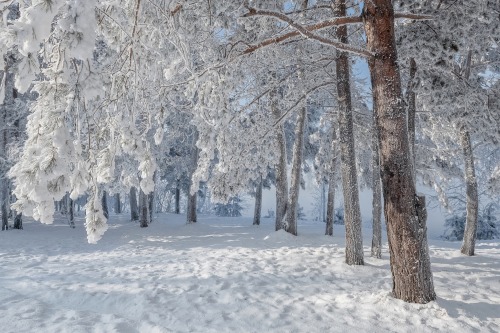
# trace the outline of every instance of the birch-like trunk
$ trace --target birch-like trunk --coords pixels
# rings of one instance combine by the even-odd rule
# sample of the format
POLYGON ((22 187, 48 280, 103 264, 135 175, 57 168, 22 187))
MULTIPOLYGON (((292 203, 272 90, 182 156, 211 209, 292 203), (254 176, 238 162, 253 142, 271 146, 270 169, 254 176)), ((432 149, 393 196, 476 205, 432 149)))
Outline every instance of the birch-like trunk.
POLYGON ((377 128, 376 124, 375 109, 374 111, 374 120, 372 132, 372 188, 373 192, 372 203, 372 209, 373 227, 371 251, 371 256, 377 258, 381 259, 382 236, 381 215, 382 211, 381 200, 380 166, 377 128))
MULTIPOLYGON (((283 228, 287 211, 288 195, 287 165, 286 142, 283 125, 279 125, 276 130, 276 137, 278 148, 278 161, 275 172, 276 174, 276 211, 275 230, 277 231, 283 228)), ((275 89, 273 89, 270 94, 271 104, 271 108, 273 115, 276 120, 280 119, 282 115, 278 107, 276 98, 277 93, 275 89)))
POLYGON ((135 187, 131 187, 130 190, 129 201, 130 199, 130 205, 131 221, 135 221, 139 220, 139 215, 137 199, 137 192, 135 187))
POLYGON ((262 206, 262 185, 263 181, 262 180, 262 176, 261 176, 256 186, 255 203, 253 225, 260 225, 261 214, 262 206))
POLYGON ((115 214, 121 214, 122 212, 122 208, 120 194, 118 193, 117 192, 114 196, 114 210, 115 214))
MULTIPOLYGON (((359 204, 359 192, 357 178, 354 139, 353 121, 350 78, 350 69, 349 58, 347 52, 336 51, 336 62, 337 90, 339 110, 339 142, 341 166, 342 185, 344 201, 344 207, 346 235, 346 263, 350 265, 364 265, 362 238, 360 205, 359 204)), ((346 7, 345 0, 337 0, 335 4, 335 15, 338 17, 346 16, 346 7)), ((347 31, 347 26, 341 26, 336 28, 336 35, 339 41, 345 44, 348 44, 347 31)))
POLYGON ((148 227, 149 223, 148 202, 148 195, 143 192, 141 188, 139 191, 139 218, 140 226, 141 228, 148 227))
POLYGON ((294 147, 293 148, 292 166, 289 199, 287 207, 285 231, 297 236, 297 215, 299 194, 301 177, 301 171, 304 146, 304 132, 307 120, 307 107, 303 106, 300 110, 296 122, 294 147))
POLYGON ((460 134, 460 141, 464 155, 465 169, 466 195, 466 221, 464 235, 461 249, 461 253, 470 256, 474 255, 478 218, 478 196, 477 181, 475 173, 474 158, 469 132, 467 131, 465 127, 462 127, 460 134))
POLYGON ((413 179, 405 109, 402 103, 402 93, 395 41, 394 28, 394 11, 391 0, 372 0, 365 3, 362 13, 369 51, 374 55, 369 62, 379 137, 380 160, 384 200, 384 209, 387 227, 393 283, 393 296, 408 302, 426 303, 436 298, 434 289, 426 236, 425 198, 417 196, 413 179))

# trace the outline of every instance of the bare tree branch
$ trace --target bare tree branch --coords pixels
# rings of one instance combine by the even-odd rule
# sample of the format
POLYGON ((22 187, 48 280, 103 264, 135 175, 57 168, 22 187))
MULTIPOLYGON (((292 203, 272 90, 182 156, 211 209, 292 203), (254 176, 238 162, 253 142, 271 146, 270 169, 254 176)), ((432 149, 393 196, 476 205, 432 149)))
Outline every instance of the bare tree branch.
MULTIPOLYGON (((260 10, 246 6, 246 8, 250 11, 242 17, 261 16, 271 16, 287 23, 297 30, 282 35, 264 40, 256 44, 250 46, 241 53, 242 55, 251 53, 259 49, 273 44, 277 44, 283 41, 297 36, 302 35, 312 39, 318 39, 307 35, 305 32, 310 32, 336 26, 359 24, 363 23, 361 16, 354 16, 338 17, 320 22, 315 24, 303 26, 299 25, 285 15, 276 12, 260 10), (296 28, 298 27, 303 29, 296 28)), ((425 20, 432 20, 433 16, 408 13, 395 13, 395 18, 398 19, 425 20)), ((358 51, 363 50, 362 54, 355 52, 353 53, 367 57, 373 56, 367 51, 362 49, 356 48, 358 51)), ((346 50, 342 47, 346 44, 333 42, 340 45, 339 49, 346 50)), ((327 40, 329 45, 333 41, 327 40)))

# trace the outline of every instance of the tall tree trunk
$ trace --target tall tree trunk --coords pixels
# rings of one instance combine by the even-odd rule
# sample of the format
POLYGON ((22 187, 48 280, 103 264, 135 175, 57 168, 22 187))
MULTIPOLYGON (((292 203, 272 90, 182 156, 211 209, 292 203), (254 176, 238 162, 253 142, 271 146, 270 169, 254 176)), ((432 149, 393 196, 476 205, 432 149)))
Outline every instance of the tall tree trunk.
POLYGON ((154 191, 147 195, 148 199, 148 207, 149 219, 149 223, 151 223, 153 222, 154 206, 154 191))
POLYGON ((103 211, 103 215, 104 215, 106 219, 109 219, 109 213, 107 195, 107 191, 103 190, 102 196, 101 199, 101 203, 103 211))
POLYGON ((176 183, 175 194, 175 214, 180 214, 180 182, 178 179, 176 183))
POLYGON ((393 296, 408 302, 426 303, 436 298, 434 290, 426 237, 426 217, 423 197, 417 197, 412 175, 405 110, 402 104, 402 95, 394 32, 394 12, 391 0, 373 0, 364 3, 363 16, 368 48, 374 55, 370 60, 370 68, 379 136, 380 158, 384 199, 384 209, 387 226, 393 287, 393 296))
POLYGON ((374 120, 372 132, 372 188, 373 192, 372 203, 373 232, 372 237, 371 256, 377 258, 381 258, 382 237, 381 216, 382 211, 381 202, 381 194, 380 171, 379 149, 378 144, 378 133, 376 123, 376 112, 374 109, 374 120))
MULTIPOLYGON (((277 231, 283 228, 285 220, 287 209, 288 195, 287 164, 286 141, 283 125, 279 125, 276 131, 276 137, 278 148, 278 161, 275 172, 276 174, 276 211, 275 230, 277 231)), ((281 118, 282 114, 278 107, 277 98, 277 93, 276 89, 273 89, 270 94, 271 104, 271 109, 275 119, 277 120, 281 118)))
POLYGON ((260 176, 259 180, 256 186, 255 203, 254 214, 253 225, 260 225, 261 214, 262 204, 262 185, 263 181, 262 180, 262 176, 260 176))
MULTIPOLYGON (((344 201, 344 207, 346 235, 346 263, 350 265, 364 265, 362 238, 360 205, 359 204, 359 192, 357 179, 355 149, 354 146, 354 137, 350 79, 350 69, 349 58, 347 52, 337 51, 336 62, 337 88, 339 111, 339 140, 341 167, 342 184, 344 201)), ((339 17, 346 16, 346 7, 345 0, 337 0, 335 4, 335 15, 339 17)), ((339 41, 346 44, 348 43, 347 32, 347 26, 342 26, 336 28, 336 35, 339 41)))
POLYGON ((416 95, 414 91, 415 85, 415 80, 417 69, 417 65, 413 57, 409 61, 410 70, 409 71, 409 81, 407 89, 407 99, 408 107, 407 114, 408 134, 410 155, 410 159, 412 168, 412 173, 414 182, 416 185, 416 175, 415 152, 415 133, 416 129, 415 125, 416 109, 416 95))
POLYGON ((71 228, 75 228, 74 215, 74 206, 75 206, 74 202, 70 197, 69 202, 69 224, 71 228))
POLYGON ((148 195, 144 193, 142 189, 140 189, 139 192, 139 218, 140 226, 141 228, 148 227, 149 223, 148 204, 148 195))
POLYGON ((331 154, 331 161, 329 177, 328 183, 329 185, 328 192, 327 205, 326 228, 325 235, 333 236, 333 227, 335 216, 335 205, 334 207, 335 199, 336 175, 337 159, 337 155, 336 140, 337 140, 335 127, 336 125, 332 119, 332 131, 331 154))
POLYGON ((193 147, 192 165, 191 180, 189 188, 187 208, 187 223, 197 223, 197 191, 192 194, 193 180, 193 176, 197 166, 199 153, 196 143, 198 139, 198 132, 195 132, 193 139, 193 147))
MULTIPOLYGON (((304 133, 307 121, 307 99, 305 99, 303 107, 299 111, 296 122, 295 133, 295 138, 293 150, 290 188, 285 219, 286 221, 285 226, 285 231, 297 236, 297 221, 298 203, 300 188, 302 165, 304 146, 304 133)), ((301 9, 304 10, 308 8, 308 0, 302 0, 301 9)), ((300 81, 304 76, 304 69, 300 67, 298 74, 300 81)))
POLYGON ((197 193, 192 194, 190 193, 188 194, 187 211, 187 223, 196 223, 197 221, 197 193))
POLYGON ((1 203, 2 225, 2 231, 4 230, 8 230, 9 226, 8 227, 9 205, 9 190, 8 181, 5 175, 1 181, 1 198, 2 202, 1 203))
POLYGON ((130 205, 131 221, 135 221, 139 220, 139 215, 137 199, 137 192, 135 187, 131 187, 130 190, 129 201, 130 199, 130 205))
POLYGON ((474 255, 478 218, 478 195, 477 182, 475 173, 474 158, 471 144, 470 135, 466 128, 462 127, 460 134, 460 141, 464 155, 465 169, 466 193, 466 221, 461 253, 470 256, 474 255))
POLYGON ((304 132, 307 120, 307 107, 303 106, 299 111, 295 131, 295 138, 293 152, 292 164, 291 179, 289 199, 287 207, 285 231, 297 236, 297 217, 299 193, 300 187, 301 173, 304 145, 304 132))
POLYGON ((114 210, 115 214, 121 214, 122 212, 122 208, 120 194, 118 193, 117 192, 114 196, 114 210))

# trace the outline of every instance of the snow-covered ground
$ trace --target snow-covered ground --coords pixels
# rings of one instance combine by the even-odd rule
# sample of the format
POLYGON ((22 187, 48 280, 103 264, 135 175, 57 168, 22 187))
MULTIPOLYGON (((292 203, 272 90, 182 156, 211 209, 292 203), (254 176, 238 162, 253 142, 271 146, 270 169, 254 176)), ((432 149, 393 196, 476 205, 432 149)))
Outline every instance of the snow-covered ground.
POLYGON ((252 227, 250 219, 204 217, 195 225, 184 225, 184 216, 162 215, 148 228, 142 229, 136 224, 112 215, 109 229, 97 245, 87 244, 83 221, 79 221, 76 229, 71 229, 61 221, 53 225, 26 222, 24 231, 12 230, 0 233, 0 332, 260 332, 500 332, 500 241, 481 242, 477 243, 477 257, 464 257, 459 254, 459 244, 430 238, 432 267, 438 300, 425 305, 408 304, 390 297, 391 277, 386 246, 381 260, 369 258, 370 230, 364 228, 366 265, 361 267, 351 267, 344 264, 344 234, 341 226, 335 226, 334 238, 323 236, 324 223, 300 223, 298 238, 273 230, 273 221, 265 219, 261 227, 252 227))

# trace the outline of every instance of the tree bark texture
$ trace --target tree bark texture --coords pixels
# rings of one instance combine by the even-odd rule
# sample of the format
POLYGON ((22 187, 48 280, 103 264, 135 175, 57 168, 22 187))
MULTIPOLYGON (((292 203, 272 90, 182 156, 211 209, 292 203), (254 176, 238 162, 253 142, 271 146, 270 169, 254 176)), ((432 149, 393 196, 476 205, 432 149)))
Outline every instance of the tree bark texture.
MULTIPOLYGON (((187 208, 187 213, 186 217, 187 219, 187 223, 197 223, 197 191, 192 195, 193 178, 191 180, 189 188, 187 208)), ((191 175, 193 175, 195 170, 197 166, 199 153, 196 143, 198 139, 198 133, 196 132, 193 139, 193 146, 192 167, 192 171, 191 175)))
MULTIPOLYGON (((341 166, 342 185, 344 200, 344 214, 346 233, 346 263, 350 265, 364 265, 362 238, 360 205, 359 204, 359 193, 357 179, 354 139, 352 107, 350 85, 350 68, 348 54, 345 52, 337 51, 336 60, 337 91, 339 110, 339 142, 341 166)), ((336 28, 336 35, 339 41, 345 44, 348 44, 347 31, 347 26, 341 26, 336 28)), ((335 4, 335 15, 339 17, 346 16, 346 7, 345 0, 337 0, 335 4)))
POLYGON ((74 213, 74 206, 75 206, 74 202, 70 197, 69 202, 69 224, 71 228, 75 228, 74 213))
MULTIPOLYGON (((286 141, 283 125, 279 125, 276 130, 276 139, 278 147, 278 152, 279 156, 275 171, 276 175, 276 211, 275 230, 277 231, 283 228, 287 211, 288 195, 287 164, 286 141)), ((278 107, 276 89, 273 89, 270 94, 271 104, 271 109, 275 119, 277 120, 281 118, 282 114, 278 107)))
POLYGON ((426 303, 436 298, 434 290, 426 238, 426 221, 425 206, 422 207, 423 198, 418 198, 413 180, 405 110, 402 101, 401 80, 398 66, 394 32, 394 12, 391 0, 373 0, 365 3, 363 10, 363 16, 368 48, 374 55, 369 61, 379 136, 380 159, 384 200, 384 209, 387 226, 393 287, 393 296, 408 302, 426 303))
POLYGON ((464 156, 465 168, 466 196, 466 221, 464 235, 461 249, 461 253, 470 256, 474 255, 478 218, 478 194, 477 181, 475 173, 474 158, 469 132, 463 126, 460 132, 460 140, 464 156))
POLYGON ((138 221, 139 219, 139 215, 137 199, 137 191, 135 187, 131 187, 130 190, 129 201, 130 199, 130 205, 131 221, 138 221))
POLYGON ((181 181, 177 180, 175 191, 175 199, 174 197, 175 203, 175 209, 174 213, 176 214, 180 214, 180 182, 181 181))
POLYGON ((103 212, 103 214, 107 220, 109 217, 109 211, 108 207, 107 192, 104 190, 102 194, 101 201, 103 212))
POLYGON ((328 188, 327 207, 326 224, 326 228, 325 235, 333 236, 333 227, 335 216, 335 205, 334 207, 335 199, 336 175, 337 160, 336 137, 335 122, 332 118, 332 131, 331 154, 331 161, 329 178, 328 182, 329 186, 328 188))
POLYGON ((410 158, 412 169, 412 176, 415 183, 416 183, 416 174, 415 151, 415 135, 416 129, 415 125, 416 109, 416 95, 414 91, 415 84, 415 80, 417 69, 417 65, 413 57, 409 61, 410 70, 409 68, 409 80, 407 90, 407 101, 408 105, 407 114, 408 138, 409 142, 410 158))
POLYGON ((114 196, 114 210, 115 214, 121 214, 122 212, 122 208, 120 194, 118 193, 117 192, 114 196))
POLYGON ((373 227, 371 251, 371 256, 380 259, 381 257, 382 236, 381 217, 382 210, 381 201, 380 167, 378 143, 378 136, 377 127, 375 123, 376 118, 374 110, 374 122, 372 132, 372 188, 373 192, 372 203, 372 209, 373 227))
POLYGON ((148 202, 148 195, 143 192, 141 188, 139 191, 139 218, 140 226, 141 228, 148 227, 149 223, 148 202))
POLYGON ((262 185, 263 181, 262 180, 262 176, 261 176, 256 186, 255 203, 254 214, 253 225, 260 225, 261 214, 262 206, 262 185))
POLYGON ((301 173, 304 145, 304 132, 307 120, 307 107, 303 106, 299 111, 295 131, 295 138, 293 150, 292 166, 289 199, 287 207, 285 231, 297 236, 297 217, 299 193, 300 189, 301 173))

